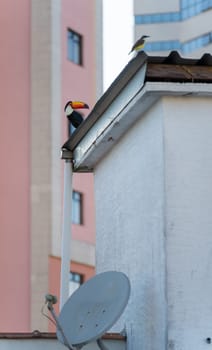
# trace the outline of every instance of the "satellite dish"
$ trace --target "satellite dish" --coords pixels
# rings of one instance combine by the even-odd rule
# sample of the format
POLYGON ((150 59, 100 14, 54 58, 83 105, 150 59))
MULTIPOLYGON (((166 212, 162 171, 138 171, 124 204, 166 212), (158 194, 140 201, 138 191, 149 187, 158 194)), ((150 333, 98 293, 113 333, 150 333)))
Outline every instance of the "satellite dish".
POLYGON ((92 341, 97 340, 107 331, 111 328, 121 315, 127 304, 130 293, 130 285, 128 277, 123 272, 110 271, 99 274, 89 280, 82 285, 73 293, 64 305, 58 317, 57 337, 59 341, 65 345, 72 345, 80 348, 84 345, 92 341))

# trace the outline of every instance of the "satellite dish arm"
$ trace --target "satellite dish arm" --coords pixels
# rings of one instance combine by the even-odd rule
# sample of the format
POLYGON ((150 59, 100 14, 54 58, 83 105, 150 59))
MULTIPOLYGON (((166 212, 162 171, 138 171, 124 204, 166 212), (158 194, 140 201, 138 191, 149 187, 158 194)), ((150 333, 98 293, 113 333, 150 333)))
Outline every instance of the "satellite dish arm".
MULTIPOLYGON (((64 343, 68 348, 70 350, 76 350, 76 348, 69 344, 69 343, 64 333, 57 316, 52 305, 56 303, 56 297, 49 294, 50 295, 46 295, 46 299, 47 305, 48 310, 51 312, 52 316, 54 319, 56 323, 57 327, 61 333, 64 341, 64 343)), ((102 350, 104 350, 103 348, 102 350)))
POLYGON ((98 347, 99 345, 100 350, 109 350, 104 344, 102 340, 101 339, 97 339, 97 342, 96 340, 98 347))

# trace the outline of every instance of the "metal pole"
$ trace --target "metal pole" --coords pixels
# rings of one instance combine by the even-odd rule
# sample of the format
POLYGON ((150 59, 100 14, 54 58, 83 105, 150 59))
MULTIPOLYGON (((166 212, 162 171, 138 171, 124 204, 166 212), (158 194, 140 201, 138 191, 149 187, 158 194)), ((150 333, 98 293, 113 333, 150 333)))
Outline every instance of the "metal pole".
MULTIPOLYGON (((64 181, 63 204, 63 223, 62 228, 61 251, 61 272, 60 295, 60 311, 67 300, 69 296, 69 275, 70 271, 71 251, 71 228, 72 206, 72 167, 71 158, 66 158, 67 154, 66 152, 62 154, 62 159, 65 159, 64 168, 64 181)), ((70 155, 70 152, 67 153, 70 155)))

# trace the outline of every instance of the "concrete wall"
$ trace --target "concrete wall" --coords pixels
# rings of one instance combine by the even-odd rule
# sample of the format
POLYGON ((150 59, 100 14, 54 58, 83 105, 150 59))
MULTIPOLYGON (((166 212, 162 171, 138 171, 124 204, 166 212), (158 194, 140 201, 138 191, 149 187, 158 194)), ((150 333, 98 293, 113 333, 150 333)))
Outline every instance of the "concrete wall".
POLYGON ((212 229, 212 188, 211 184, 212 174, 212 145, 211 132, 212 128, 211 107, 211 98, 201 98, 186 97, 182 98, 166 98, 164 102, 165 140, 165 160, 166 208, 165 212, 166 222, 166 247, 167 269, 168 329, 168 337, 170 349, 190 349, 195 348, 200 350, 207 348, 206 338, 211 338, 212 310, 212 239, 211 235, 212 229), (173 106, 178 106, 176 107, 173 114, 173 106))
POLYGON ((95 169, 95 184, 97 239, 96 237, 97 272, 108 270, 119 270, 125 272, 130 279, 132 289, 130 301, 121 319, 115 326, 115 331, 120 331, 126 326, 129 341, 133 349, 164 349, 166 340, 165 263, 164 210, 164 167, 163 134, 162 104, 158 103, 131 128, 128 132, 95 169))
POLYGON ((203 349, 208 346, 207 338, 211 338, 212 309, 212 287, 211 278, 212 260, 211 251, 212 241, 211 237, 212 223, 211 215, 212 209, 212 199, 211 180, 212 176, 211 135, 212 122, 211 115, 211 98, 188 97, 165 97, 156 103, 127 133, 112 150, 95 168, 95 183, 97 235, 97 272, 114 269, 123 271, 129 276, 132 289, 129 303, 115 330, 127 329, 129 345, 134 349, 166 349, 185 350, 194 348, 203 349))

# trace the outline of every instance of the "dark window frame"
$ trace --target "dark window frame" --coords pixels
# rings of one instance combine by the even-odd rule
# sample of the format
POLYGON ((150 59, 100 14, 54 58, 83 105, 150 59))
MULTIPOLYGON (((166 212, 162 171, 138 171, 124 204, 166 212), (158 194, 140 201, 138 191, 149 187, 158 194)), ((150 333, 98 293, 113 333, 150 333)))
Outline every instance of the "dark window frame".
POLYGON ((72 192, 72 223, 78 225, 83 225, 83 195, 81 192, 74 190, 72 192))
POLYGON ((83 66, 83 36, 79 33, 75 31, 70 28, 68 28, 67 31, 67 58, 72 62, 80 66, 83 66))
POLYGON ((79 273, 80 272, 72 271, 71 269, 70 274, 70 281, 72 281, 80 284, 81 286, 82 282, 83 284, 84 278, 83 274, 79 273))
POLYGON ((81 273, 74 271, 70 271, 69 274, 69 295, 72 295, 76 289, 77 289, 83 284, 84 280, 84 275, 81 273))

